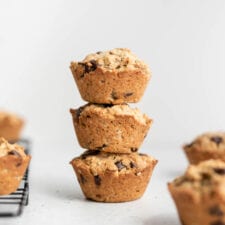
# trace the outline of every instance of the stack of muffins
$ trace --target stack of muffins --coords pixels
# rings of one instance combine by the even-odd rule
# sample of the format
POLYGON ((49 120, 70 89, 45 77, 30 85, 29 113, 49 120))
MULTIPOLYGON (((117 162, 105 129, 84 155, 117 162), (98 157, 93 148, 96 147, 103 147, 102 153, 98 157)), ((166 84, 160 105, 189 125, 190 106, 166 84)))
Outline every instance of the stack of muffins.
POLYGON ((28 166, 32 156, 26 154, 23 147, 17 144, 10 144, 14 143, 20 139, 21 132, 24 125, 24 120, 15 114, 12 114, 1 110, 0 113, 0 195, 6 195, 10 194, 15 191, 19 186, 28 166))
POLYGON ((122 202, 134 200, 139 198, 143 195, 157 161, 153 157, 143 154, 137 152, 151 125, 152 121, 147 115, 143 114, 137 109, 131 109, 127 103, 138 102, 143 94, 150 78, 150 73, 147 65, 140 60, 127 49, 119 48, 110 51, 100 52, 88 55, 82 62, 72 62, 70 67, 74 78, 82 98, 89 103, 77 109, 70 109, 72 115, 75 132, 81 147, 87 149, 81 156, 74 158, 71 162, 84 195, 89 199, 102 202, 122 202))
POLYGON ((209 132, 201 135, 194 139, 191 143, 184 145, 183 149, 191 165, 187 169, 184 174, 168 184, 169 190, 173 198, 177 208, 181 222, 185 225, 225 225, 225 132, 209 132))

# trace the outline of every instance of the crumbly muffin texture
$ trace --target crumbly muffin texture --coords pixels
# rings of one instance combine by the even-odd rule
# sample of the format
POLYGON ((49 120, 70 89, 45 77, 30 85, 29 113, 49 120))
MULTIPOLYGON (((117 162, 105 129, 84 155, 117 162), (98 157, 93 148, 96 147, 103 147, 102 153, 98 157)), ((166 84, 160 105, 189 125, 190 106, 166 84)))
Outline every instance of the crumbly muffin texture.
POLYGON ((0 138, 0 157, 3 157, 7 155, 19 155, 22 159, 26 158, 26 153, 25 155, 24 149, 23 147, 17 144, 11 144, 7 142, 4 138, 0 138))
POLYGON ((99 150, 95 151, 87 150, 89 151, 87 151, 81 155, 81 159, 86 165, 90 167, 90 170, 93 175, 97 175, 103 171, 112 171, 116 173, 116 175, 129 173, 132 169, 138 176, 138 172, 141 171, 147 167, 152 160, 153 159, 145 154, 139 154, 135 153, 129 154, 113 154, 105 152, 100 152, 99 150))
POLYGON ((221 180, 225 180, 225 164, 223 161, 217 160, 208 160, 203 162, 202 162, 196 166, 197 165, 190 165, 184 175, 174 181, 174 185, 176 186, 180 186, 189 188, 197 190, 199 194, 202 194, 202 192, 206 192, 215 191, 212 187, 218 188, 219 186, 217 185, 221 184, 221 180))
POLYGON ((111 71, 115 70, 122 71, 129 69, 134 69, 138 68, 148 70, 148 69, 147 65, 137 58, 137 56, 132 53, 129 49, 125 48, 116 48, 109 51, 99 52, 93 53, 86 56, 85 59, 80 63, 88 63, 86 64, 93 62, 93 60, 95 61, 96 65, 103 67, 104 70, 111 71))
POLYGON ((19 139, 20 138, 20 134, 23 127, 24 123, 23 119, 14 114, 9 113, 4 111, 0 111, 0 137, 3 137, 9 141, 15 141, 19 139))
POLYGON ((152 122, 152 120, 146 115, 141 113, 138 109, 134 109, 130 108, 127 104, 119 105, 104 105, 88 104, 76 110, 71 109, 71 113, 73 118, 74 126, 77 137, 81 147, 92 150, 99 150, 107 152, 120 153, 129 153, 138 151, 139 148, 147 134, 152 122))
POLYGON ((76 175, 82 190, 85 196, 89 199, 102 202, 121 202, 134 200, 142 196, 146 188, 154 168, 157 163, 157 160, 145 154, 131 153, 133 154, 121 154, 107 153, 99 151, 91 151, 89 150, 80 156, 72 160, 71 163, 75 171, 76 175))
POLYGON ((129 49, 123 48, 117 48, 109 51, 99 52, 92 54, 87 55, 83 61, 79 62, 72 62, 70 66, 73 75, 79 90, 82 98, 86 101, 93 103, 112 104, 119 104, 131 102, 136 102, 140 100, 143 94, 149 80, 151 76, 150 71, 147 65, 142 61, 137 58, 129 49))
POLYGON ((195 165, 190 165, 184 175, 176 179, 172 182, 168 184, 169 189, 177 207, 178 212, 182 223, 186 225, 199 225, 203 224, 208 225, 218 225, 225 224, 225 163, 220 160, 208 160, 195 165))
POLYGON ((16 191, 21 181, 28 166, 31 157, 30 156, 25 154, 24 149, 23 147, 16 144, 9 144, 4 138, 0 138, 0 195, 6 195, 16 191))
POLYGON ((225 132, 208 132, 199 136, 193 141, 190 143, 183 146, 183 148, 186 154, 188 159, 192 164, 196 164, 202 161, 210 159, 220 159, 224 161, 225 161, 225 132))

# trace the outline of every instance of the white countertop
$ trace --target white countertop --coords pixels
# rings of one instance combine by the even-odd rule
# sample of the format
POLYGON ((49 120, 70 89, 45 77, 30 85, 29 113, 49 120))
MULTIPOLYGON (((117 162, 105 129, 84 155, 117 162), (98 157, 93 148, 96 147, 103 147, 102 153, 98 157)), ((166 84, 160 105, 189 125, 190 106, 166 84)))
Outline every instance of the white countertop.
POLYGON ((0 218, 0 224, 9 225, 22 225, 58 224, 69 225, 73 224, 86 225, 106 224, 113 225, 176 225, 180 224, 174 204, 167 189, 167 182, 179 175, 183 173, 187 165, 186 159, 181 149, 175 145, 156 146, 147 151, 145 147, 141 147, 141 152, 150 154, 159 160, 147 189, 145 193, 141 199, 132 202, 122 203, 98 203, 86 200, 83 195, 76 179, 72 168, 68 163, 72 158, 81 152, 71 152, 71 147, 65 147, 65 145, 59 145, 35 144, 32 149, 32 162, 30 166, 30 198, 29 205, 25 207, 22 216, 14 218, 0 218))

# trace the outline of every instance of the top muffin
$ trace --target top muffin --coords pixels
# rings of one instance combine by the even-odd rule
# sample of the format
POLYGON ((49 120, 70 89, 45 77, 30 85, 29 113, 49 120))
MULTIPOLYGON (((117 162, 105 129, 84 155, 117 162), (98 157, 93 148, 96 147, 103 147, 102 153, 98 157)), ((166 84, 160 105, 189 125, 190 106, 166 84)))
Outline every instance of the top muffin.
POLYGON ((202 134, 197 137, 190 143, 183 146, 183 148, 186 154, 188 159, 192 164, 196 164, 202 161, 210 159, 220 159, 224 161, 225 161, 225 132, 208 132, 202 134))
POLYGON ((18 140, 20 137, 21 131, 24 125, 24 120, 16 115, 14 114, 9 113, 5 111, 0 111, 0 137, 3 137, 9 141, 13 142, 14 141, 18 140))
POLYGON ((129 49, 123 48, 117 48, 112 50, 103 52, 97 52, 86 56, 83 61, 79 62, 72 62, 70 67, 79 90, 82 98, 86 101, 93 103, 108 104, 116 104, 138 102, 141 98, 146 88, 148 82, 151 76, 150 71, 147 65, 142 61, 137 58, 129 49))

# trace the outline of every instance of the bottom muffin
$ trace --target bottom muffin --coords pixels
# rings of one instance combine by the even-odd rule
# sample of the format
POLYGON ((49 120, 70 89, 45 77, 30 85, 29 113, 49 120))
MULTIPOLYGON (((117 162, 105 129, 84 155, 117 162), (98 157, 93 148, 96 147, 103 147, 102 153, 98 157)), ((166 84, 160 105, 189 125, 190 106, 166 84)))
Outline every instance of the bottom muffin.
POLYGON ((131 201, 140 198, 143 194, 146 188, 152 174, 154 168, 157 163, 157 160, 145 154, 141 154, 137 153, 126 154, 106 153, 98 151, 87 151, 79 157, 73 159, 71 162, 82 190, 86 198, 96 201, 103 202, 122 202, 131 201))
POLYGON ((184 175, 176 179, 172 182, 168 184, 169 190, 173 198, 177 208, 182 225, 225 225, 225 162, 218 160, 210 160, 199 163, 198 165, 190 165, 184 175))
POLYGON ((25 154, 24 151, 23 147, 20 146, 16 144, 9 144, 5 139, 1 138, 0 139, 0 195, 7 195, 17 190, 24 175, 30 161, 30 156, 25 154))

